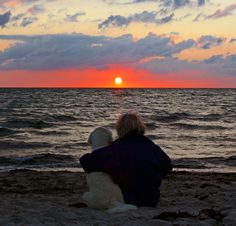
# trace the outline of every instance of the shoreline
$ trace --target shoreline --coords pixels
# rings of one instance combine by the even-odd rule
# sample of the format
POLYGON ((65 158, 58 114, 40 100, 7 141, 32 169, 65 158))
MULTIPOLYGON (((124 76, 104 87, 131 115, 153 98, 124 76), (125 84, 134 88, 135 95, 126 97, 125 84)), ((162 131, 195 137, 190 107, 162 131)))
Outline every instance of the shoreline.
MULTIPOLYGON (((84 168, 77 168, 79 167, 73 168, 75 167, 59 168, 55 167, 53 168, 47 167, 41 168, 37 168, 33 167, 31 168, 24 167, 20 168, 10 168, 8 169, 0 168, 0 174, 10 173, 19 172, 24 172, 28 171, 32 172, 53 173, 51 172, 66 173, 64 172, 71 173, 85 173, 83 169, 84 168)), ((172 171, 172 173, 186 173, 193 174, 197 173, 202 174, 200 173, 211 174, 236 174, 236 168, 234 167, 230 167, 221 169, 221 170, 218 168, 186 168, 174 167, 172 171)))
POLYGON ((216 173, 176 171, 172 172, 168 177, 164 179, 160 189, 161 191, 161 199, 156 208, 139 208, 138 210, 116 214, 109 214, 105 212, 84 208, 80 209, 71 207, 68 205, 82 201, 82 193, 88 190, 85 179, 85 173, 61 171, 59 172, 43 172, 27 170, 15 170, 17 171, 3 172, 0 173, 0 197, 1 201, 0 210, 0 225, 32 225, 36 226, 43 225, 57 226, 62 225, 70 225, 85 226, 89 225, 130 226, 178 225, 236 225, 236 173, 216 173))

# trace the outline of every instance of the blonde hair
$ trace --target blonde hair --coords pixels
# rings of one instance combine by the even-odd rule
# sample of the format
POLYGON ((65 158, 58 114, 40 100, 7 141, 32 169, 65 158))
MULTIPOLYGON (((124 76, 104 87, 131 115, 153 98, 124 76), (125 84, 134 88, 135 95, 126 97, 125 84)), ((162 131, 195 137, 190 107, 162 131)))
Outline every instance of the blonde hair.
POLYGON ((145 132, 145 126, 141 118, 137 113, 131 112, 132 113, 127 113, 120 116, 116 124, 116 129, 119 137, 122 137, 129 134, 137 134, 143 135, 145 132))

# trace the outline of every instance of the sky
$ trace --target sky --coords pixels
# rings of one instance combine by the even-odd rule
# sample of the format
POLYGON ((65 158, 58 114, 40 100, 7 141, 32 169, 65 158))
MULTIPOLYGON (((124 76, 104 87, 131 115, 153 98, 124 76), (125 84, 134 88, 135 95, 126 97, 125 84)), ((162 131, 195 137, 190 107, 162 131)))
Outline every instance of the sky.
POLYGON ((113 81, 117 77, 121 77, 124 81, 119 87, 172 88, 236 88, 236 0, 230 0, 81 0, 0 0, 0 87, 118 87, 113 81))

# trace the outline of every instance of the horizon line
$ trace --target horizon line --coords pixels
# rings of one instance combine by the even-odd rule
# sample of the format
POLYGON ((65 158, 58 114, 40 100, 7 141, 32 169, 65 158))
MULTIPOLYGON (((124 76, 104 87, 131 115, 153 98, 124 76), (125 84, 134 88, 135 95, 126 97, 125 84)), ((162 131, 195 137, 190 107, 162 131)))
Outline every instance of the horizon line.
POLYGON ((236 87, 1 87, 0 85, 0 89, 236 89, 236 87))

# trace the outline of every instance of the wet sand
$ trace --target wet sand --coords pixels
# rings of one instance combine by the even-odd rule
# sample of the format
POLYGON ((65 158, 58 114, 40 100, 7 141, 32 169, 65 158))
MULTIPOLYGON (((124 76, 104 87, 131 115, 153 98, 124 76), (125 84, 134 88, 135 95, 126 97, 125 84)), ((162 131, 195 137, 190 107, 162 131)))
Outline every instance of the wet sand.
POLYGON ((138 210, 122 213, 112 214, 87 208, 81 208, 70 207, 69 205, 81 201, 82 192, 89 190, 86 185, 84 173, 64 172, 37 172, 24 170, 22 171, 14 171, 6 173, 0 173, 0 226, 11 226, 20 225, 24 226, 53 225, 60 226, 64 225, 73 226, 101 226, 105 225, 114 226, 128 226, 185 225, 236 225, 236 174, 230 173, 225 174, 213 173, 174 172, 165 179, 161 187, 161 200, 156 208, 139 208, 138 210))

